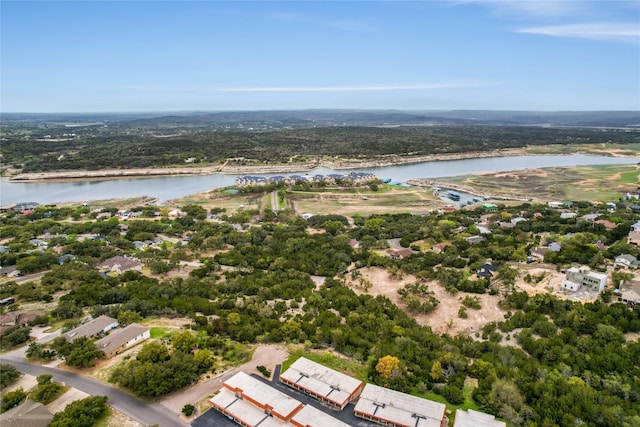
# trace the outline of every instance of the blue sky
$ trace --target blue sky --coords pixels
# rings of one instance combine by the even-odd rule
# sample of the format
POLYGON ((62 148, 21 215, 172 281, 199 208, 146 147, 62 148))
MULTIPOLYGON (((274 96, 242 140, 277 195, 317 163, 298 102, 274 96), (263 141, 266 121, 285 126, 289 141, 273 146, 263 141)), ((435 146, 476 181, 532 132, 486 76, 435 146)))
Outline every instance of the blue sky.
POLYGON ((473 109, 514 110, 640 110, 640 2, 607 0, 598 2, 541 0, 531 2, 514 0, 370 1, 14 1, 0 0, 0 112, 67 112, 245 110, 329 108, 425 110, 473 109))

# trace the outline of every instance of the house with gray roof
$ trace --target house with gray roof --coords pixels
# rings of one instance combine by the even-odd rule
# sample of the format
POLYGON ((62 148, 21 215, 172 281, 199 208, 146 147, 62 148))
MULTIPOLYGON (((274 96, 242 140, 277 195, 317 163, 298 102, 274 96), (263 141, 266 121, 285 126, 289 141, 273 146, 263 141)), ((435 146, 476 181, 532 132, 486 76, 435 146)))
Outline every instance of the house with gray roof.
POLYGON ((638 268, 640 263, 635 256, 628 254, 623 254, 615 257, 614 267, 619 268, 638 268))
POLYGON ((132 323, 124 328, 114 330, 110 333, 94 343, 97 349, 103 352, 107 358, 109 358, 124 351, 129 348, 138 344, 149 338, 150 338, 150 328, 134 323, 132 323))
POLYGON ((118 324, 117 320, 106 315, 102 315, 63 334, 63 336, 69 343, 81 337, 95 338, 116 328, 118 324))
POLYGON ((23 403, 1 414, 0 415, 0 425, 4 427, 45 427, 49 426, 53 418, 53 416, 43 404, 27 398, 23 403))
POLYGON ((111 272, 113 273, 120 274, 126 271, 132 270, 136 270, 138 271, 142 270, 142 264, 135 259, 122 256, 115 256, 106 260, 97 266, 98 270, 102 273, 107 273, 111 272))

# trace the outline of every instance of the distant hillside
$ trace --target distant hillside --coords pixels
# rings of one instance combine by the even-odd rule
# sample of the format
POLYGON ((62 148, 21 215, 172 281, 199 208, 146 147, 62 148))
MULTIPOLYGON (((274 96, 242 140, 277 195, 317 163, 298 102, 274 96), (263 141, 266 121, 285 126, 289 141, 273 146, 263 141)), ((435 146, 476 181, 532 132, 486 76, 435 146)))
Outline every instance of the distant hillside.
POLYGON ((414 112, 390 110, 381 111, 365 110, 312 110, 278 111, 187 112, 147 113, 35 114, 13 113, 2 113, 0 118, 3 122, 42 123, 60 124, 101 122, 121 128, 131 128, 141 130, 186 128, 187 129, 229 129, 266 130, 286 128, 299 128, 333 126, 379 126, 481 125, 534 125, 558 127, 640 127, 640 112, 636 111, 547 112, 515 111, 463 110, 414 112))

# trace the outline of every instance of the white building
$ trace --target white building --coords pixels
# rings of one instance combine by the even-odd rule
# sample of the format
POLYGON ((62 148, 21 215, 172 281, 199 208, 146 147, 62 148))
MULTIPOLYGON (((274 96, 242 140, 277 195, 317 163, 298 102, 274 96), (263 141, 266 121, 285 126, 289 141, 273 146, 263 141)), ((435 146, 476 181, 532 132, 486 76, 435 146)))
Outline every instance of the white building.
POLYGON ((446 406, 443 404, 371 384, 366 384, 355 407, 354 413, 358 417, 388 426, 401 427, 447 427, 449 421, 445 415, 446 406))
POLYGON ((280 381, 291 387, 310 395, 326 404, 339 409, 343 409, 348 403, 354 399, 362 388, 363 382, 349 376, 326 367, 303 357, 299 357, 285 372, 280 375, 280 381))
POLYGON ((308 405, 304 405, 299 401, 281 392, 267 384, 243 372, 240 372, 224 382, 220 392, 210 399, 213 407, 242 426, 255 427, 348 427, 348 425, 320 410, 308 405))
POLYGON ((600 292, 603 291, 606 286, 608 279, 608 275, 605 273, 591 271, 589 267, 585 266, 578 267, 572 267, 567 270, 566 275, 566 280, 563 280, 561 287, 562 289, 574 292, 578 290, 583 286, 587 287, 588 289, 600 292))
POLYGON ((458 409, 455 414, 455 418, 454 427, 506 427, 506 423, 502 421, 496 420, 495 416, 476 411, 470 409, 466 411, 461 409, 458 409))

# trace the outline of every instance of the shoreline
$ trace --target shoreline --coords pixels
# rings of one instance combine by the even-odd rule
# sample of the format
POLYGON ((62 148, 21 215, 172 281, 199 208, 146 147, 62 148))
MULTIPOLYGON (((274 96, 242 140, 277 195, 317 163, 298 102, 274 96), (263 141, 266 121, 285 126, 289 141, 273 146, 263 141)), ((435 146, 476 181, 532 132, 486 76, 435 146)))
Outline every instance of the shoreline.
POLYGON ((320 167, 324 167, 335 170, 343 170, 400 165, 433 161, 457 160, 474 158, 503 157, 519 155, 529 155, 525 147, 514 149, 495 150, 483 152, 472 152, 406 157, 393 155, 378 159, 371 159, 317 160, 313 162, 297 164, 251 165, 230 165, 228 161, 222 165, 214 165, 199 167, 179 167, 116 169, 69 171, 22 173, 7 177, 9 182, 18 183, 67 182, 93 180, 107 180, 137 178, 156 178, 176 176, 202 176, 218 174, 234 175, 279 173, 306 172, 320 167))
MULTIPOLYGON (((528 146, 516 148, 418 156, 408 156, 392 155, 371 159, 317 159, 308 163, 291 164, 235 165, 228 160, 223 164, 194 167, 178 167, 117 169, 61 171, 26 173, 3 176, 8 183, 33 183, 116 180, 125 179, 158 178, 178 176, 238 175, 257 174, 272 174, 306 172, 322 167, 334 170, 348 170, 377 167, 396 166, 427 162, 461 160, 467 159, 517 156, 539 156, 565 154, 554 151, 554 145, 529 147, 528 146), (540 148, 548 150, 540 152, 540 148)), ((634 153, 619 149, 607 150, 582 147, 577 147, 576 151, 570 154, 597 155, 615 157, 632 156, 634 153)))

